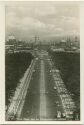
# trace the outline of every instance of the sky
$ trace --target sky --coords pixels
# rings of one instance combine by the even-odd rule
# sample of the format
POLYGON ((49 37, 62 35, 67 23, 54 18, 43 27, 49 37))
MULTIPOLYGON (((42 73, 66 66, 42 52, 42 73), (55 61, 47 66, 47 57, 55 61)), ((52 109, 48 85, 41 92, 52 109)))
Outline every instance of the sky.
POLYGON ((7 4, 6 7, 6 39, 9 35, 13 35, 17 38, 15 39, 27 40, 31 39, 32 41, 34 38, 34 36, 39 36, 39 39, 51 39, 62 36, 77 35, 79 35, 80 31, 80 17, 79 4, 75 2, 55 2, 49 1, 51 2, 27 2, 19 3, 7 4))

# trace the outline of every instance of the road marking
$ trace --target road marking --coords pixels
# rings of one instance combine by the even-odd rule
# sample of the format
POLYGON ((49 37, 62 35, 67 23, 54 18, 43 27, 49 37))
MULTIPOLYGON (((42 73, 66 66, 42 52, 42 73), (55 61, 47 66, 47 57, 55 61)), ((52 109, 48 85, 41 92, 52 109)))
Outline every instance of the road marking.
POLYGON ((40 83, 40 120, 46 120, 46 115, 47 117, 46 112, 46 101, 45 88, 45 78, 44 69, 45 69, 44 65, 44 61, 42 59, 41 61, 41 70, 40 83))

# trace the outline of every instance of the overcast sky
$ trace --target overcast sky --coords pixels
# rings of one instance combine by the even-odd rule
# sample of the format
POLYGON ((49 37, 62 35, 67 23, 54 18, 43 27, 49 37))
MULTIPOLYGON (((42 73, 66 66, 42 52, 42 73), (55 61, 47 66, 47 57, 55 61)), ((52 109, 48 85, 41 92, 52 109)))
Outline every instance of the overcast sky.
POLYGON ((41 38, 45 39, 50 38, 52 39, 54 37, 66 35, 77 35, 79 34, 79 30, 80 26, 79 27, 80 21, 79 23, 80 17, 79 12, 79 8, 78 4, 74 3, 69 3, 64 2, 60 3, 54 2, 23 2, 25 3, 17 4, 7 5, 6 10, 6 39, 8 35, 15 35, 16 38, 25 40, 33 38, 36 34, 37 35, 41 38))

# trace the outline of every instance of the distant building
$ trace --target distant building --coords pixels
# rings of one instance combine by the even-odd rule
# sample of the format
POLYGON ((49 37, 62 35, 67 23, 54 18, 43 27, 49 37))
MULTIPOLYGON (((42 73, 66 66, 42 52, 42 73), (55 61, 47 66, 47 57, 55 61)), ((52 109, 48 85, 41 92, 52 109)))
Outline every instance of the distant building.
POLYGON ((13 43, 17 42, 16 41, 16 38, 12 35, 10 36, 8 36, 8 40, 10 44, 13 43))
POLYGON ((64 50, 64 48, 56 48, 55 46, 51 46, 51 50, 55 52, 63 52, 64 50))
POLYGON ((12 34, 11 36, 8 36, 8 40, 10 41, 11 40, 15 40, 15 38, 12 34))
POLYGON ((5 47, 6 51, 10 52, 8 51, 13 52, 16 47, 17 42, 16 44, 16 39, 13 35, 9 35, 11 36, 8 36, 8 41, 7 39, 5 47))
POLYGON ((71 48, 72 44, 71 40, 69 39, 71 38, 67 38, 66 46, 67 48, 71 48))
POLYGON ((75 36, 74 45, 75 47, 79 48, 80 46, 80 41, 77 36, 76 38, 75 36))
POLYGON ((65 48, 66 46, 66 40, 62 39, 60 43, 60 47, 65 48))
POLYGON ((13 35, 9 35, 11 36, 8 36, 8 41, 7 39, 6 44, 11 45, 15 45, 16 43, 16 39, 13 35))

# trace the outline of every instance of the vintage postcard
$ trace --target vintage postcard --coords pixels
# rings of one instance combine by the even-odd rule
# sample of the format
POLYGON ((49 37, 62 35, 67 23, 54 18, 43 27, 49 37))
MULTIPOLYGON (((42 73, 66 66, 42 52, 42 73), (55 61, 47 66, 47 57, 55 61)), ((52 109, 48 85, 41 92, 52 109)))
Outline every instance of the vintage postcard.
POLYGON ((84 4, 80 2, 60 1, 22 1, 18 2, 18 1, 12 2, 8 1, 8 2, 1 3, 1 7, 4 11, 4 33, 5 31, 4 38, 3 43, 2 43, 4 47, 2 51, 4 55, 3 58, 4 63, 3 64, 3 74, 0 74, 0 78, 4 74, 1 93, 1 106, 0 106, 2 114, 4 123, 30 123, 28 122, 35 123, 66 123, 77 124, 82 123, 82 103, 83 105, 82 96, 83 92, 81 88, 82 84, 82 80, 83 72, 81 76, 81 56, 80 52, 83 52, 83 44, 81 47, 81 30, 80 26, 82 23, 80 18, 81 18, 80 8, 84 8, 83 6, 84 4))

